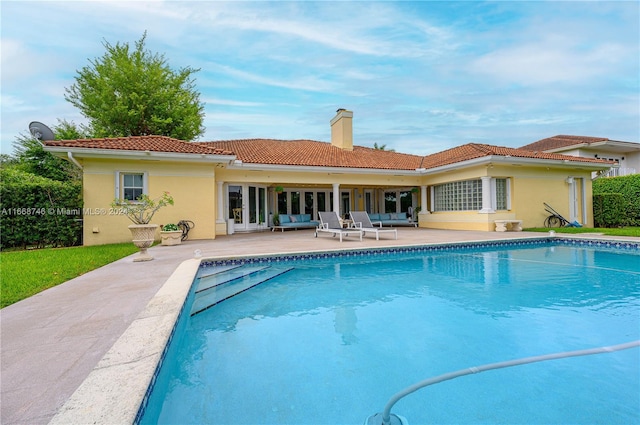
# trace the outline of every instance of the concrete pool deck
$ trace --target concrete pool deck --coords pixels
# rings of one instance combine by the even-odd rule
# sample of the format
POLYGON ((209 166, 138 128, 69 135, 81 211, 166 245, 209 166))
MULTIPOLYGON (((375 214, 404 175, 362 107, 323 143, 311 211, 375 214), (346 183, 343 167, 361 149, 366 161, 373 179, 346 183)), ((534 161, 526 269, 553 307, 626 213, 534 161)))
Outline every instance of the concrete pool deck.
MULTIPOLYGON (((106 391, 94 395, 95 399, 80 403, 73 396, 85 387, 99 387, 105 378, 113 380, 113 374, 122 373, 119 390, 135 406, 137 402, 127 392, 129 379, 135 379, 140 370, 123 360, 129 354, 145 358, 143 347, 156 353, 162 344, 155 335, 147 333, 136 327, 150 321, 166 329, 174 325, 169 318, 178 314, 174 307, 167 307, 181 298, 185 280, 198 265, 198 260, 193 260, 195 250, 200 250, 203 258, 221 258, 254 255, 449 243, 546 237, 546 233, 449 231, 415 228, 399 228, 397 241, 384 236, 378 241, 369 235, 361 242, 355 237, 344 238, 344 243, 323 233, 315 239, 313 230, 240 234, 219 237, 215 240, 189 241, 178 246, 155 246, 148 251, 155 257, 154 261, 133 263, 134 254, 0 310, 1 342, 1 388, 0 420, 2 424, 41 424, 50 423, 69 423, 68 418, 92 418, 90 411, 97 403, 118 403, 118 397, 106 391), (63 416, 54 416, 64 406, 63 416)), ((126 417, 100 416, 93 423, 124 423, 126 417)), ((610 238, 591 234, 569 236, 593 239, 613 239, 640 242, 640 238, 610 238)), ((158 360, 148 359, 149 365, 158 360)))

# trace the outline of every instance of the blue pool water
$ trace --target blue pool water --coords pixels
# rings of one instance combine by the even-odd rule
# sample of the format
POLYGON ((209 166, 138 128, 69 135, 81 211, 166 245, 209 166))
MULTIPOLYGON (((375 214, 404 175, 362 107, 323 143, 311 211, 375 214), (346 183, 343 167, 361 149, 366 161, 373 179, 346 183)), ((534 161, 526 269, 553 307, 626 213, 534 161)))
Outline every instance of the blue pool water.
MULTIPOLYGON (((381 411, 391 395, 422 379, 468 367, 541 354, 603 346, 640 339, 640 252, 636 249, 604 249, 554 244, 416 252, 410 251, 291 261, 265 261, 256 273, 284 273, 207 309, 193 307, 203 292, 191 294, 140 422, 146 424, 362 424, 368 416, 381 411)), ((632 349, 615 353, 553 361, 482 373, 427 387, 399 401, 391 411, 407 418, 410 424, 640 424, 640 351, 632 349)), ((201 269, 200 275, 238 273, 219 265, 201 269)), ((195 280, 194 293, 202 282, 213 279, 209 276, 195 280)))

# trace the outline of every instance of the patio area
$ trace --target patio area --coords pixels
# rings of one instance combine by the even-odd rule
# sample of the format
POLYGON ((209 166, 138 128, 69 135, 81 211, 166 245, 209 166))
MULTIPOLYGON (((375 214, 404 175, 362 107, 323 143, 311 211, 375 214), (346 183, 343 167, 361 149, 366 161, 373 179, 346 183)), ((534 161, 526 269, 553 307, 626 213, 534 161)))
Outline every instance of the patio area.
MULTIPOLYGON (((315 239, 313 230, 235 234, 202 241, 189 241, 177 246, 156 246, 148 250, 156 259, 148 262, 132 262, 132 255, 3 309, 0 316, 2 337, 1 356, 1 424, 47 424, 88 376, 114 344, 148 305, 154 296, 181 263, 194 258, 194 251, 199 250, 203 258, 223 258, 256 255, 357 249, 373 247, 384 247, 545 237, 546 233, 449 231, 414 228, 399 228, 397 241, 385 234, 378 241, 370 235, 363 238, 362 242, 355 236, 346 237, 342 243, 338 239, 327 234, 320 234, 315 239)), ((581 235, 580 237, 603 238, 595 235, 581 235)))

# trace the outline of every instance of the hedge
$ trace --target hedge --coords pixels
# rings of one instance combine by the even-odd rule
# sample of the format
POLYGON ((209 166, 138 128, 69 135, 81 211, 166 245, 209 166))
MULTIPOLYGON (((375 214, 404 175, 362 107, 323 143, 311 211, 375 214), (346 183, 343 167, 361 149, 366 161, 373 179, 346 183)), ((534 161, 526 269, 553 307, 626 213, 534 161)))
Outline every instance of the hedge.
POLYGON ((623 196, 618 193, 604 193, 593 196, 594 223, 595 227, 618 227, 623 225, 623 218, 620 212, 625 208, 626 204, 623 196))
POLYGON ((0 172, 1 181, 0 186, 0 211, 1 215, 0 226, 0 248, 23 247, 52 247, 82 245, 82 215, 81 182, 62 182, 52 180, 12 168, 3 168, 0 172))
POLYGON ((626 176, 609 178, 601 178, 594 180, 593 185, 594 221, 596 226, 600 225, 604 227, 629 226, 640 226, 640 174, 626 176), (621 199, 618 200, 613 194, 617 194, 621 199))

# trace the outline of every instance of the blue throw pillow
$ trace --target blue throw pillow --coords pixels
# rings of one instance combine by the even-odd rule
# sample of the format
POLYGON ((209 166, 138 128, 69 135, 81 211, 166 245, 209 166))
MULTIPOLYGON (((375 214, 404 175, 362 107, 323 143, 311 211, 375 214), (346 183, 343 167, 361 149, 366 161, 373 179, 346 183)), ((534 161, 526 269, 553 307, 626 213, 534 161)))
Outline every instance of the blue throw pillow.
POLYGON ((279 216, 280 222, 281 224, 288 223, 290 223, 290 220, 288 215, 281 215, 279 216))

